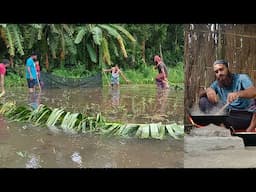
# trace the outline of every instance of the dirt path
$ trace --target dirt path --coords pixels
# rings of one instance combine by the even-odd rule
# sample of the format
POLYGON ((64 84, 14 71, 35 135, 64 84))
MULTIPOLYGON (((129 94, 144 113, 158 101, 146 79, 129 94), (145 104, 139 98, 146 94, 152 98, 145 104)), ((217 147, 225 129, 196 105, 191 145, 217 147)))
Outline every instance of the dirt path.
POLYGON ((245 147, 243 139, 239 137, 231 135, 230 130, 211 124, 200 129, 194 128, 189 132, 191 133, 185 135, 184 144, 184 168, 256 168, 256 146, 250 146, 245 147))
POLYGON ((207 151, 203 151, 185 152, 184 155, 184 168, 256 168, 256 147, 245 147, 245 149, 230 150, 224 149, 226 150, 207 151))

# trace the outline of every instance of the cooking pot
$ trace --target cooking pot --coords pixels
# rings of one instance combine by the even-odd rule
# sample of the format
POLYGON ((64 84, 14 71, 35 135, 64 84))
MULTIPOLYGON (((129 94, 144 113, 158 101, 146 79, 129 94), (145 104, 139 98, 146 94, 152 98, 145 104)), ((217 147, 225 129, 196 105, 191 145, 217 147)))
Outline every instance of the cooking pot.
POLYGON ((192 124, 195 124, 199 126, 199 127, 201 126, 205 126, 212 123, 213 124, 220 125, 222 123, 226 124, 226 120, 228 116, 229 115, 212 115, 206 114, 208 115, 190 115, 190 122, 192 119, 192 124))
POLYGON ((240 131, 236 130, 238 131, 232 133, 233 136, 237 136, 242 138, 244 142, 244 145, 247 146, 256 146, 256 132, 248 132, 240 131))

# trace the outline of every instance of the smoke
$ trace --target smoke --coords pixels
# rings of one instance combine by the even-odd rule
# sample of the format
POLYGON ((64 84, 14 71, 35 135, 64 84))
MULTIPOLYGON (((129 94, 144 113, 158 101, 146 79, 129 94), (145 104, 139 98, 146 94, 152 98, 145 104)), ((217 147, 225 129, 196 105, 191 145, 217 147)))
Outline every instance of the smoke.
POLYGON ((190 115, 194 116, 213 115, 225 115, 227 113, 225 109, 223 110, 222 111, 222 106, 221 104, 217 104, 217 105, 212 107, 211 109, 206 111, 206 112, 201 111, 199 107, 199 104, 197 103, 193 105, 192 108, 189 109, 189 111, 190 115))

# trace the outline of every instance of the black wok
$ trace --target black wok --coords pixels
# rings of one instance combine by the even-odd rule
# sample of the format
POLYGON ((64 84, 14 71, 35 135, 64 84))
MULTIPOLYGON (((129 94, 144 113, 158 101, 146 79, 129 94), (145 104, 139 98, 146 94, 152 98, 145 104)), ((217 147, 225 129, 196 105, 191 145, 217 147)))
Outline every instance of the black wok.
POLYGON ((218 125, 222 123, 224 123, 225 126, 231 128, 231 127, 235 130, 245 130, 250 124, 250 123, 253 113, 245 111, 243 111, 231 110, 228 114, 222 115, 216 115, 212 114, 212 115, 207 114, 203 115, 190 115, 190 120, 192 124, 195 124, 200 125, 196 127, 205 126, 211 123, 214 124, 218 125))
POLYGON ((196 124, 200 126, 205 126, 212 123, 213 124, 220 125, 222 123, 226 124, 226 120, 228 116, 229 115, 190 115, 190 120, 192 124, 196 124))
POLYGON ((232 135, 235 136, 241 137, 243 139, 245 147, 246 146, 256 146, 256 132, 233 132, 232 135))

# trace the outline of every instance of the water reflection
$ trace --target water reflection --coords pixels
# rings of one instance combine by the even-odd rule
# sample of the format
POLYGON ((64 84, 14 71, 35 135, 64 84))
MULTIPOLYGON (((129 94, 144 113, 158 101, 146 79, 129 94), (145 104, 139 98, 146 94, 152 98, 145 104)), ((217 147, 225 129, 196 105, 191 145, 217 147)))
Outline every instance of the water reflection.
POLYGON ((8 128, 7 123, 5 119, 0 115, 0 143, 1 143, 6 139, 8 138, 9 134, 9 126, 8 128))
POLYGON ((112 107, 118 107, 120 103, 120 89, 118 88, 112 88, 110 89, 111 91, 110 95, 111 94, 112 107))
POLYGON ((33 154, 29 154, 28 157, 28 161, 26 163, 25 167, 28 168, 41 168, 40 161, 40 156, 38 155, 33 154))
POLYGON ((81 158, 80 153, 75 151, 71 156, 72 161, 78 164, 80 168, 81 166, 82 168, 82 156, 81 158))
POLYGON ((26 104, 30 103, 35 109, 40 103, 52 108, 63 108, 67 111, 86 114, 92 116, 96 113, 101 113, 109 121, 129 123, 148 123, 161 121, 164 123, 183 123, 184 117, 184 95, 182 90, 176 90, 172 89, 160 90, 156 89, 155 85, 123 85, 117 89, 112 89, 108 87, 98 88, 74 89, 44 89, 41 93, 28 96, 26 91, 24 95, 24 90, 13 90, 14 94, 10 93, 8 100, 13 99, 17 101, 17 104, 26 104), (19 95, 19 99, 17 100, 17 95, 19 95))
POLYGON ((168 103, 168 97, 170 90, 168 89, 159 89, 158 87, 156 97, 156 102, 155 109, 154 111, 158 114, 166 114, 166 111, 168 103))
POLYGON ((28 103, 33 109, 37 109, 40 104, 41 100, 40 101, 41 93, 37 93, 33 92, 34 93, 29 93, 28 96, 28 103))
MULTIPOLYGON (((175 140, 171 138, 167 140, 145 140, 133 138, 129 139, 123 138, 108 138, 94 134, 76 135, 69 135, 61 133, 57 134, 53 133, 45 127, 36 127, 30 126, 26 129, 21 128, 21 123, 11 122, 13 123, 8 123, 11 128, 8 137, 1 141, 0 150, 0 167, 33 168, 73 168, 104 168, 109 167, 114 168, 145 167, 174 167, 183 168, 183 140, 175 140)), ((6 131, 7 127, 2 128, 6 131)))
POLYGON ((183 123, 184 111, 183 98, 183 91, 179 91, 171 89, 156 89, 155 87, 146 85, 142 86, 124 85, 118 89, 107 89, 103 90, 103 99, 101 109, 102 114, 107 117, 108 120, 113 121, 119 121, 131 123, 146 123, 157 122, 161 121, 164 123, 183 123))

